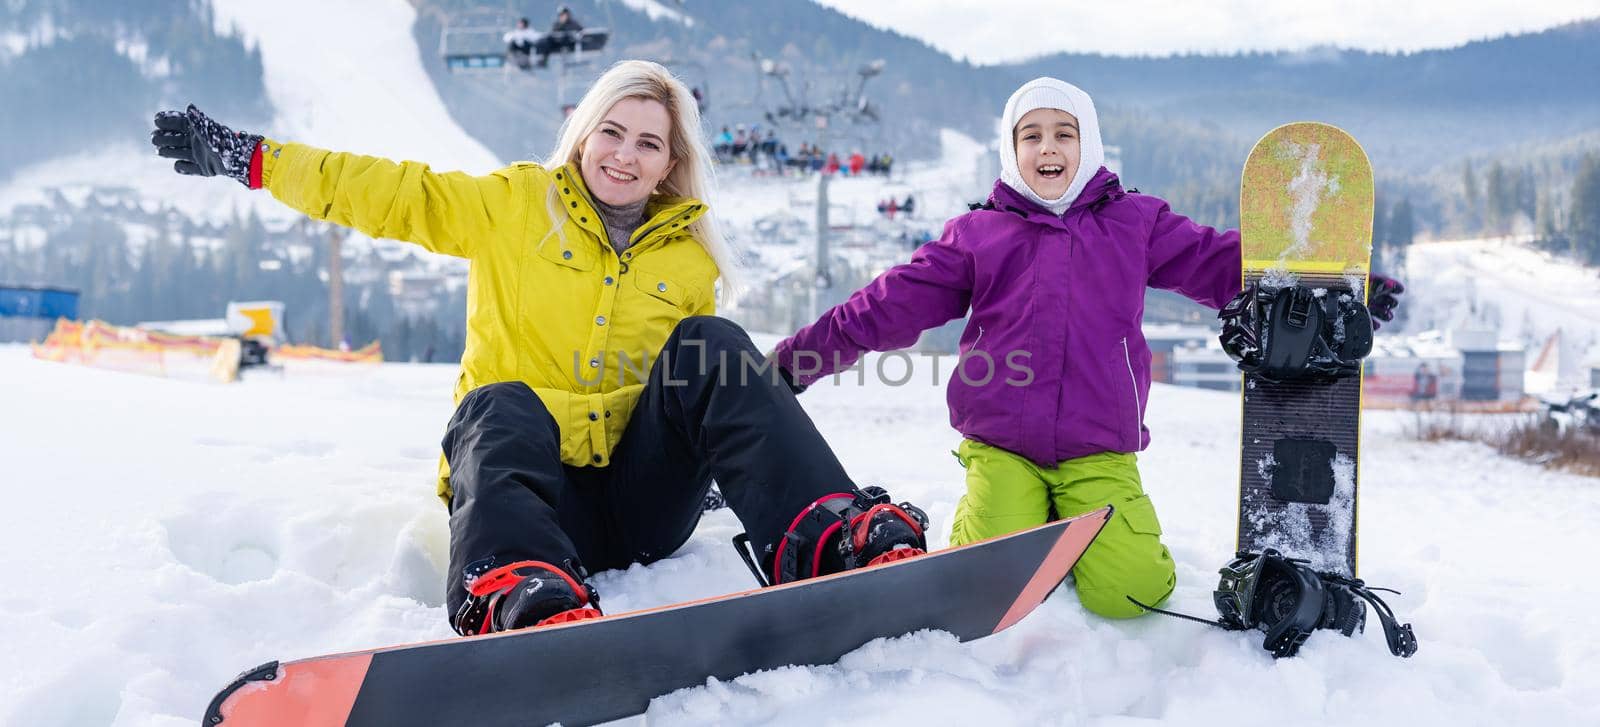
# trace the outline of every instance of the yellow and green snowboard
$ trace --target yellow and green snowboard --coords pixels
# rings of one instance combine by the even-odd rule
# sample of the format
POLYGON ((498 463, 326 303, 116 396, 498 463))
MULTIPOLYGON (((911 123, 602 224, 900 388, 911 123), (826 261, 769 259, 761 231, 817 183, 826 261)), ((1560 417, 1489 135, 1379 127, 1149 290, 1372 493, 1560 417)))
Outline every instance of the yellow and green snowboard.
MULTIPOLYGON (((1359 357, 1341 376, 1294 378, 1244 373, 1238 549, 1257 552, 1272 547, 1288 557, 1307 559, 1314 568, 1355 577, 1357 558, 1357 506, 1361 385, 1359 357)), ((1345 131, 1330 125, 1306 122, 1283 125, 1266 134, 1251 151, 1242 174, 1240 206, 1244 287, 1296 291, 1306 308, 1327 308, 1327 331, 1342 324, 1334 312, 1337 305, 1366 302, 1375 191, 1370 164, 1362 148, 1345 131)), ((1284 305, 1291 323, 1297 312, 1284 305)))

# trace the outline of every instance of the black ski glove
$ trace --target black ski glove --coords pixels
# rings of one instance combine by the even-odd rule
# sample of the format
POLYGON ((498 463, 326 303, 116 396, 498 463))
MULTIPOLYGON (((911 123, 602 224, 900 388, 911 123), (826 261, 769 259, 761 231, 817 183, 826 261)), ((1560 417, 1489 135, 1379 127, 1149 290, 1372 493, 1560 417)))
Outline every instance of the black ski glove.
POLYGON ((1378 274, 1370 274, 1367 306, 1373 320, 1373 329, 1378 330, 1381 325, 1379 321, 1392 321, 1394 317, 1394 310, 1399 303, 1398 298, 1406 289, 1398 280, 1378 274))
POLYGON ((225 175, 251 188, 250 169, 253 156, 264 137, 243 132, 236 132, 214 121, 191 104, 185 111, 163 111, 156 114, 151 139, 161 157, 175 159, 174 170, 181 174, 203 176, 225 175))

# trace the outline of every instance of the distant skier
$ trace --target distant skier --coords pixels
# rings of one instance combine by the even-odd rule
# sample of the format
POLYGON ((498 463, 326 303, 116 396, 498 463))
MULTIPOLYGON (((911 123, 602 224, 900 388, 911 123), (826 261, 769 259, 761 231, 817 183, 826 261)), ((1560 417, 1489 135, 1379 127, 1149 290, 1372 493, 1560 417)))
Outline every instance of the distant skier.
POLYGON ((1057 79, 1039 78, 1019 87, 1002 110, 1001 175, 985 205, 948 222, 942 235, 777 346, 772 357, 800 388, 854 363, 865 350, 888 351, 912 345, 922 331, 971 314, 959 344, 962 358, 948 391, 951 424, 964 435, 956 456, 966 471, 967 492, 956 509, 951 545, 975 542, 1112 504, 1116 515, 1075 567, 1077 594, 1086 609, 1111 618, 1144 614, 1127 596, 1155 606, 1168 597, 1175 586, 1175 568, 1152 503, 1143 490, 1134 454, 1150 443, 1142 421, 1150 386, 1150 352, 1140 328, 1146 286, 1173 290, 1216 309, 1241 292, 1239 232, 1219 231, 1172 212, 1161 198, 1126 191, 1106 168, 1096 113, 1089 94, 1057 79))
POLYGON ((1422 362, 1413 374, 1413 387, 1411 393, 1411 399, 1415 401, 1431 400, 1437 398, 1438 377, 1430 368, 1427 362, 1422 362))
POLYGON ((523 70, 529 69, 531 65, 531 54, 541 35, 531 29, 529 19, 525 17, 519 19, 515 29, 506 33, 503 40, 507 43, 508 55, 513 63, 523 70))
POLYGON ((859 176, 863 173, 866 163, 866 157, 858 150, 853 150, 848 159, 848 172, 851 177, 859 176))
POLYGON ((774 582, 786 582, 915 555, 925 550, 925 516, 914 507, 889 504, 887 494, 858 489, 782 380, 765 363, 743 329, 715 313, 715 283, 736 259, 705 206, 712 174, 690 91, 659 64, 626 60, 605 72, 582 98, 548 161, 518 163, 484 176, 433 172, 425 164, 334 152, 230 130, 194 108, 157 114, 152 140, 181 174, 230 177, 310 216, 471 260, 466 344, 455 394, 458 405, 444 436, 438 493, 450 509, 450 538, 446 598, 451 626, 465 635, 596 617, 597 595, 585 581, 591 571, 654 562, 671 555, 692 535, 714 477, 774 582))

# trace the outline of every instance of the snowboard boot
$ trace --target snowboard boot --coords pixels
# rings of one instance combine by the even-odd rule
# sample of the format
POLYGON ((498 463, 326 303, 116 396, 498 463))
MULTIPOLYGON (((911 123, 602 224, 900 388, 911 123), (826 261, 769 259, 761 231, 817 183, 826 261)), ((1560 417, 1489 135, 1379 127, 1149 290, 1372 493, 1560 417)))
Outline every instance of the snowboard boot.
POLYGON ((543 562, 530 560, 517 562, 484 572, 466 583, 469 597, 454 620, 455 630, 464 636, 563 623, 602 617, 594 589, 576 579, 565 569, 543 562))
POLYGON ((775 585, 832 573, 884 564, 924 554, 927 548, 924 532, 928 523, 926 513, 909 503, 891 504, 888 493, 881 488, 869 487, 862 491, 827 495, 810 504, 797 515, 771 554, 764 559, 765 570, 771 577, 770 584, 775 585))

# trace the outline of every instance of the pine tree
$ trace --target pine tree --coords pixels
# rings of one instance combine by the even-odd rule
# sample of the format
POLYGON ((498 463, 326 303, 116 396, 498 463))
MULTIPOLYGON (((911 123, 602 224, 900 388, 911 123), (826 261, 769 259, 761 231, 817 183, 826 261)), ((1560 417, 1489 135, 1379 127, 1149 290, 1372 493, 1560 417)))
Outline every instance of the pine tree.
POLYGON ((1463 191, 1466 208, 1462 217, 1462 221, 1469 231, 1478 229, 1478 221, 1481 210, 1479 192, 1471 161, 1469 160, 1465 162, 1463 173, 1463 191))
POLYGON ((1553 199, 1554 190, 1541 186, 1538 191, 1535 220, 1535 229, 1538 236, 1538 244, 1547 250, 1562 251, 1568 249, 1561 223, 1561 216, 1553 199))
POLYGON ((1516 210, 1520 218, 1532 223, 1536 219, 1538 206, 1538 191, 1533 170, 1525 165, 1520 171, 1515 186, 1516 210))
POLYGON ((1413 207, 1408 196, 1396 204, 1390 216, 1390 222, 1388 226, 1388 233, 1392 244, 1403 250, 1413 243, 1415 235, 1415 217, 1413 207))
POLYGON ((1571 210, 1568 227, 1574 252, 1587 261, 1600 263, 1600 158, 1586 154, 1581 168, 1575 180, 1571 196, 1571 210))

